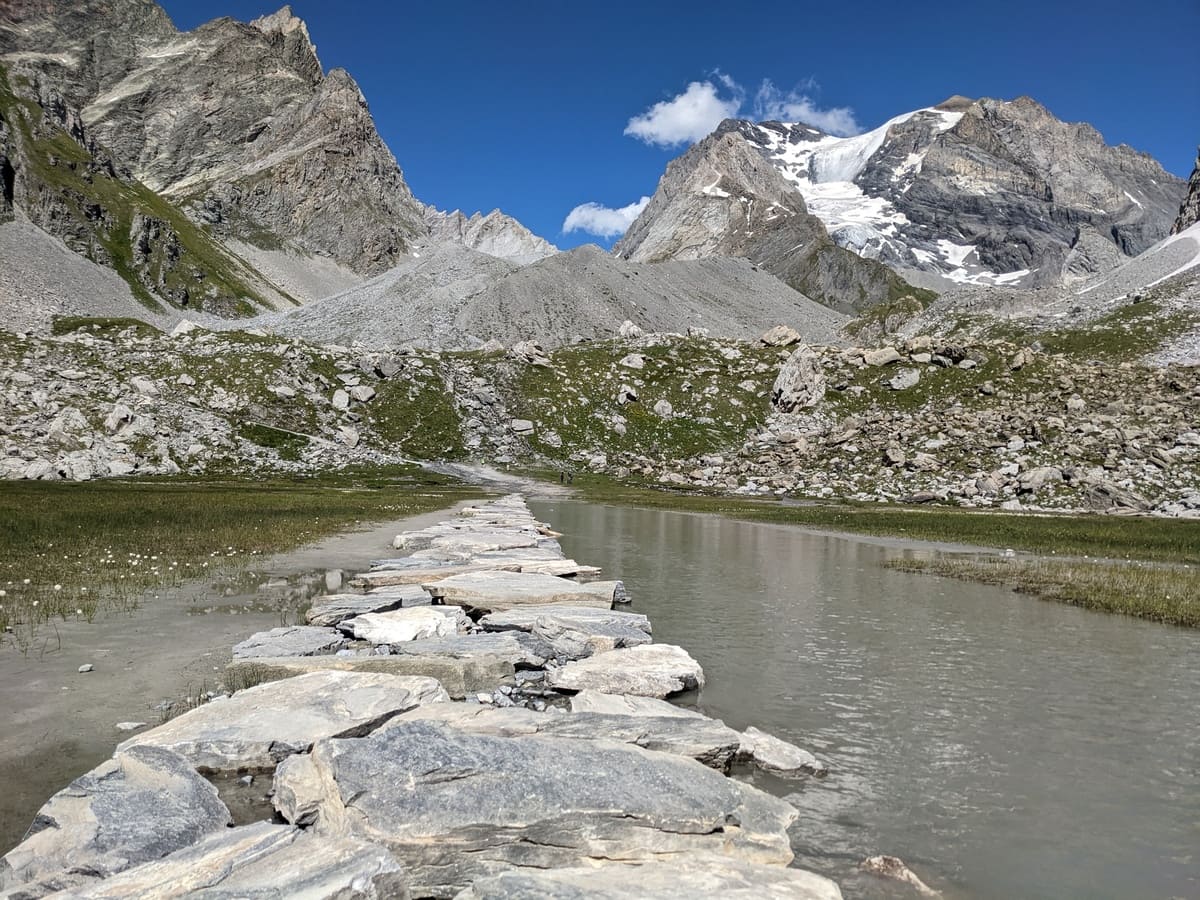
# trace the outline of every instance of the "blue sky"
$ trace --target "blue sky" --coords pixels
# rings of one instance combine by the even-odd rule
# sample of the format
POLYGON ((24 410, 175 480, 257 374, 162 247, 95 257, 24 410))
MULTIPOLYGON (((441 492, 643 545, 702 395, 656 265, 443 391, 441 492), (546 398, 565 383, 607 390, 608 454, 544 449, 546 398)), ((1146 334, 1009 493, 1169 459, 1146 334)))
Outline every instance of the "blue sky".
MULTIPOLYGON (((1194 36, 1200 32, 1200 0, 1156 0, 1150 3, 1011 0, 1000 4, 897 2, 676 2, 495 2, 411 3, 386 0, 294 0, 292 9, 306 21, 325 68, 346 67, 361 85, 381 132, 418 197, 443 209, 502 209, 563 248, 598 239, 580 231, 562 234, 564 219, 580 203, 622 208, 651 193, 667 162, 686 147, 687 134, 711 115, 732 108, 735 91, 745 96, 739 111, 751 117, 764 80, 773 85, 766 107, 800 109, 834 127, 869 129, 902 112, 936 103, 952 94, 1011 98, 1028 93, 1065 121, 1090 121, 1110 143, 1127 143, 1156 157, 1169 171, 1187 177, 1200 139, 1200 75, 1195 64, 1194 36), (637 117, 682 95, 685 99, 636 124, 637 117), (655 144, 674 136, 684 143, 666 147, 655 144)), ((281 0, 160 0, 181 29, 225 14, 244 21, 278 9, 281 0)), ((606 219, 591 215, 592 228, 606 219)))

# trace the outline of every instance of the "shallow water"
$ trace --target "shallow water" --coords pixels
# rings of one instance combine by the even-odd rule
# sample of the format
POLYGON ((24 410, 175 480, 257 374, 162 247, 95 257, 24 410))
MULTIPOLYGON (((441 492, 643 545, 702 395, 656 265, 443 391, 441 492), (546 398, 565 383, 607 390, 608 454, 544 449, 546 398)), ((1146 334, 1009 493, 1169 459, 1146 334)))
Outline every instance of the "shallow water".
POLYGON ((0 840, 0 855, 20 841, 39 807, 53 794, 112 754, 116 744, 137 732, 119 732, 117 722, 160 723, 164 714, 160 706, 218 686, 232 646, 256 631, 296 623, 314 595, 326 592, 326 575, 335 580, 341 570, 360 571, 383 553, 398 530, 419 528, 448 516, 442 511, 336 535, 317 543, 248 563, 245 568, 160 591, 131 612, 103 615, 94 622, 70 621, 43 625, 24 653, 10 639, 0 644, 0 840), (93 672, 80 675, 78 667, 92 663, 93 672))
POLYGON ((656 640, 684 645, 702 664, 709 682, 693 703, 737 728, 753 724, 812 750, 832 767, 828 779, 805 782, 791 798, 803 812, 792 836, 799 864, 837 878, 848 897, 896 896, 898 888, 855 873, 858 860, 881 852, 901 856, 927 883, 954 898, 1198 897, 1200 888, 1200 634, 1040 601, 998 588, 888 570, 880 565, 886 558, 922 552, 713 517, 555 501, 530 504, 560 532, 566 553, 624 579, 635 599, 633 609, 651 616, 656 640))

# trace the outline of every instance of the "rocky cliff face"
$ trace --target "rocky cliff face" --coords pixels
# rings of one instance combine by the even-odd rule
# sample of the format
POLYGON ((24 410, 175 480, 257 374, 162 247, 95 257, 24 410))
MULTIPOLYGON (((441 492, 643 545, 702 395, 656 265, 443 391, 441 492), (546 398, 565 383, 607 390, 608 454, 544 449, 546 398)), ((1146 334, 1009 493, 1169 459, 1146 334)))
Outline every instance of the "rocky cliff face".
POLYGON ((469 217, 459 210, 444 212, 428 206, 423 219, 430 230, 430 239, 434 242, 449 242, 521 265, 532 263, 557 253, 557 247, 531 232, 517 220, 496 209, 486 215, 478 212, 469 217))
MULTIPOLYGON (((229 315, 245 315, 262 305, 284 299, 178 209, 141 184, 118 159, 94 139, 79 113, 61 92, 39 75, 15 75, 10 79, 0 65, 0 223, 18 216, 62 240, 71 250, 117 272, 145 304, 154 307, 161 303, 229 315)), ((21 297, 4 297, 9 306, 19 304, 21 297)))
POLYGON ((1200 221, 1200 149, 1198 153, 1196 164, 1189 180, 1187 194, 1181 206, 1177 217, 1171 229, 1172 234, 1178 233, 1200 221))
POLYGON ((701 259, 716 256, 745 257, 805 295, 846 313, 902 296, 912 289, 887 267, 838 247, 830 238, 821 220, 810 214, 802 194, 736 127, 721 129, 669 164, 649 204, 614 248, 614 253, 634 262, 701 259))
POLYGON ((810 212, 822 220, 838 244, 897 268, 934 273, 955 282, 991 285, 1051 283, 1093 275, 1145 250, 1166 234, 1183 194, 1183 183, 1146 155, 1125 146, 1110 147, 1091 125, 1063 123, 1029 97, 1007 101, 953 97, 938 106, 898 116, 871 132, 851 138, 836 138, 803 124, 725 122, 717 132, 736 132, 755 145, 803 194, 810 212))
POLYGON ((407 187, 395 159, 379 137, 363 97, 353 79, 341 69, 324 73, 304 23, 287 8, 247 24, 221 18, 184 34, 176 31, 160 8, 144 0, 88 0, 80 4, 20 1, 0 20, 0 59, 17 76, 35 77, 57 86, 76 109, 92 137, 125 163, 138 180, 209 227, 210 231, 271 249, 284 245, 308 254, 328 257, 368 275, 389 268, 424 231, 422 209, 407 187))

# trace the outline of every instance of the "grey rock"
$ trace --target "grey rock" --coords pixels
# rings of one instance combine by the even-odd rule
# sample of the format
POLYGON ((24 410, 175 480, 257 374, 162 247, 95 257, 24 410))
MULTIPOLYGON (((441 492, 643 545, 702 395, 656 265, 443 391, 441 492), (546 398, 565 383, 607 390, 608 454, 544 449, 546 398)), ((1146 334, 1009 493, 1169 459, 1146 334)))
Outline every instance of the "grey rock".
POLYGON ((656 716, 587 712, 552 714, 524 709, 501 709, 475 705, 451 703, 421 707, 403 715, 384 728, 418 720, 440 723, 468 733, 507 737, 538 734, 549 737, 612 741, 637 745, 646 749, 689 757, 717 770, 726 771, 738 751, 742 736, 723 723, 703 716, 656 716))
MULTIPOLYGON (((74 781, 71 785, 51 798, 41 809, 24 841, 6 854, 0 866, 0 891, 27 882, 45 881, 49 887, 69 887, 89 879, 107 877, 135 865, 162 857, 207 835, 224 830, 232 818, 213 787, 194 771, 189 761, 176 753, 156 747, 121 747, 114 757, 74 781)), ((48 890, 33 890, 31 896, 42 896, 48 890)))
POLYGON ((233 662, 226 668, 226 681, 236 683, 276 681, 315 672, 334 671, 371 673, 398 676, 431 678, 437 681, 452 699, 459 700, 477 691, 490 690, 514 680, 514 666, 512 660, 494 655, 456 656, 441 654, 416 655, 411 652, 403 655, 371 655, 268 658, 233 662))
POLYGON ((276 897, 335 898, 342 900, 407 900, 409 894, 403 868, 384 848, 352 838, 318 838, 291 827, 261 822, 218 832, 189 847, 71 893, 82 900, 134 897, 164 899, 189 897, 217 900, 276 897))
POLYGON ((420 606, 381 613, 367 613, 340 623, 338 627, 355 638, 379 645, 450 636, 466 630, 470 621, 460 607, 420 606))
POLYGON ((497 209, 485 215, 478 212, 469 217, 457 209, 446 214, 427 206, 425 216, 432 240, 440 242, 452 241, 470 249, 521 265, 528 264, 553 255, 559 251, 556 247, 528 230, 521 223, 497 209))
POLYGON ((515 631, 504 632, 461 634, 410 641, 391 645, 392 653, 397 655, 423 657, 441 657, 455 659, 487 659, 506 660, 516 667, 539 668, 555 656, 555 650, 549 643, 532 634, 515 631))
POLYGON ((513 869, 605 864, 631 858, 679 860, 680 854, 708 851, 757 862, 785 865, 792 857, 786 830, 798 814, 787 804, 688 759, 603 741, 532 737, 499 738, 469 734, 427 723, 405 723, 364 739, 323 741, 308 756, 289 759, 276 773, 274 804, 287 821, 312 827, 318 835, 353 835, 385 845, 408 868, 414 896, 449 897, 479 878, 513 869))
POLYGON ((888 385, 891 389, 896 391, 907 390, 917 385, 920 380, 920 370, 911 368, 900 369, 892 378, 888 380, 888 385))
POLYGON ((739 755, 752 761, 762 769, 784 777, 796 777, 802 775, 824 775, 828 768, 809 752, 751 726, 742 734, 739 750, 739 755))
POLYGON ((548 672, 548 683, 559 690, 578 691, 589 689, 615 694, 630 694, 660 698, 704 686, 704 675, 700 666, 683 648, 666 644, 646 644, 630 648, 614 650, 569 663, 548 672))
POLYGON ((784 347, 801 342, 804 338, 799 332, 789 326, 783 325, 777 325, 760 336, 759 340, 763 345, 771 347, 784 347))
POLYGON ((1200 220, 1200 150, 1198 150, 1196 163, 1188 183, 1187 193, 1181 205, 1177 216, 1171 228, 1171 233, 1175 234, 1183 231, 1200 220))
POLYGON ((673 716, 688 718, 703 718, 702 713, 680 707, 660 699, 631 695, 608 694, 597 690, 585 689, 571 696, 570 701, 572 712, 594 712, 614 715, 639 716, 659 718, 673 716))
POLYGON ((638 862, 606 866, 602 874, 592 867, 572 867, 545 871, 523 870, 503 873, 478 880, 456 896, 456 900, 540 900, 551 897, 561 900, 677 900, 681 898, 718 897, 730 900, 841 900, 842 894, 835 882, 814 873, 795 868, 765 865, 706 853, 691 854, 675 862, 638 862))
POLYGON ((366 734, 397 714, 423 703, 448 701, 448 695, 437 681, 429 678, 330 670, 314 672, 238 691, 229 698, 206 703, 119 745, 118 750, 147 746, 167 748, 187 758, 200 771, 271 770, 284 757, 306 751, 314 742, 328 737, 366 734))
POLYGON ((335 629, 311 626, 287 626, 260 632, 234 646, 232 654, 235 659, 249 659, 257 657, 306 656, 333 651, 346 644, 346 637, 335 629))
POLYGON ((318 597, 306 614, 307 621, 314 626, 334 626, 347 619, 370 613, 381 613, 399 609, 430 605, 432 598, 420 585, 394 585, 375 593, 363 594, 334 594, 318 597))
POLYGON ((451 576, 435 582, 423 583, 423 587, 440 602, 493 611, 501 611, 529 605, 566 604, 604 608, 609 608, 625 592, 621 581, 599 581, 587 583, 576 583, 555 576, 500 571, 492 572, 484 571, 451 576))
POLYGON ((770 397, 772 406, 780 412, 789 413, 818 406, 825 396, 826 380, 819 357, 808 346, 801 346, 792 353, 782 368, 772 388, 770 397))

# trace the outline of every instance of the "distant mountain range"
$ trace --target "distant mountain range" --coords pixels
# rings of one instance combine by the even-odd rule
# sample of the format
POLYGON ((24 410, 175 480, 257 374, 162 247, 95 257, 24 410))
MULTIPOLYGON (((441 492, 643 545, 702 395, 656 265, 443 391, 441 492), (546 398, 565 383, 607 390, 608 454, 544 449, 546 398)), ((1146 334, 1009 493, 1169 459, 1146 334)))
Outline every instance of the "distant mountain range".
POLYGON ((128 285, 128 307, 160 315, 243 317, 337 298, 329 310, 273 318, 361 336, 375 319, 393 323, 394 335, 459 345, 523 332, 551 342, 612 334, 625 318, 659 329, 751 331, 790 316, 824 330, 830 322, 809 301, 852 316, 886 302, 928 303, 936 292, 956 286, 1059 286, 1109 271, 1200 216, 1196 175, 1189 186, 1131 147, 1109 147, 1090 125, 1062 123, 1033 100, 951 100, 902 115, 859 137, 837 138, 804 124, 731 120, 669 164, 653 198, 613 251, 564 254, 504 213, 442 212, 415 199, 349 73, 323 69, 306 25, 287 7, 246 24, 225 17, 181 33, 153 0, 9 0, 0 11, 0 236, 14 276, 0 282, 20 322, 46 323, 52 315, 122 306, 112 274, 128 285), (47 241, 59 241, 93 265, 56 265, 47 241))

